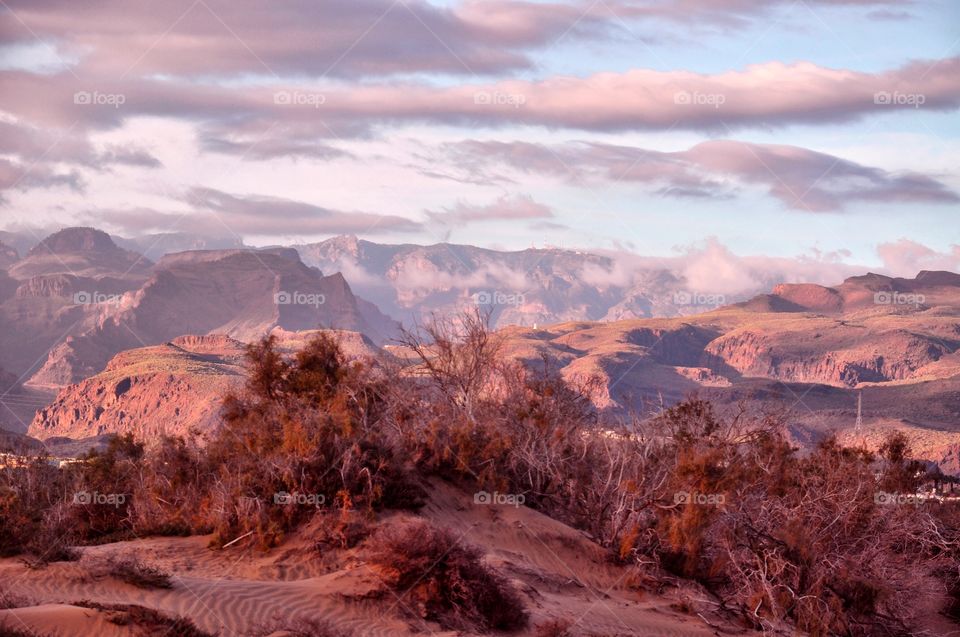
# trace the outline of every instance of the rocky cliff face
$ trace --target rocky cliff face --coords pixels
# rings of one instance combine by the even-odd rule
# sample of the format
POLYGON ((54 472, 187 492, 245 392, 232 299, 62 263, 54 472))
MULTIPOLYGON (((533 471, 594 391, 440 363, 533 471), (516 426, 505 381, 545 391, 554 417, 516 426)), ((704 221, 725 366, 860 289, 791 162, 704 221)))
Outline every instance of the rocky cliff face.
POLYGON ((711 342, 705 352, 744 375, 792 381, 854 386, 866 382, 883 382, 919 378, 927 367, 954 351, 955 347, 932 335, 917 334, 904 330, 875 331, 853 335, 849 333, 860 328, 841 326, 829 326, 824 329, 801 333, 768 333, 750 328, 736 330, 711 342), (822 348, 818 348, 817 340, 821 340, 822 348), (828 330, 842 333, 829 334, 828 330))
POLYGON ((370 299, 396 319, 410 323, 427 319, 431 313, 450 315, 476 304, 489 311, 496 326, 546 324, 570 320, 612 320, 684 313, 694 309, 675 306, 674 295, 684 285, 678 278, 662 269, 633 269, 628 273, 620 271, 614 260, 606 256, 555 248, 499 251, 446 243, 424 246, 408 244, 384 245, 345 236, 314 244, 296 246, 303 260, 326 271, 341 271, 361 295, 370 299))
POLYGON ((243 344, 223 335, 178 338, 166 344, 123 352, 112 359, 103 372, 62 390, 52 404, 38 412, 28 430, 28 435, 42 439, 54 437, 86 438, 107 433, 134 433, 138 439, 156 441, 163 435, 185 435, 192 429, 209 432, 216 424, 223 395, 243 383, 243 344))
POLYGON ((105 233, 89 228, 72 228, 55 233, 30 249, 24 258, 11 265, 8 272, 0 272, 0 364, 16 374, 29 378, 38 368, 51 348, 58 343, 92 329, 103 314, 116 309, 121 295, 142 285, 152 264, 139 255, 117 247, 105 233))
POLYGON ((303 264, 294 250, 254 250, 236 250, 187 252, 167 256, 157 264, 152 275, 139 289, 103 306, 89 329, 68 338, 53 348, 43 366, 30 379, 32 386, 55 387, 77 382, 101 370, 113 355, 123 350, 166 341, 183 334, 221 333, 242 341, 251 341, 278 327, 290 330, 306 330, 320 327, 361 331, 376 340, 386 339, 396 332, 397 324, 355 297, 341 274, 325 276, 319 271, 303 264))
MULTIPOLYGON (((29 435, 44 440, 55 438, 83 439, 108 434, 133 433, 138 439, 154 442, 164 435, 206 434, 216 429, 220 421, 220 408, 223 398, 229 391, 240 389, 245 380, 245 344, 223 334, 181 336, 161 345, 124 351, 113 357, 102 372, 60 390, 54 402, 37 413, 28 430, 29 435)), ((371 341, 359 333, 338 331, 334 334, 349 358, 376 359, 383 354, 371 341)), ((317 331, 289 332, 279 328, 273 331, 281 351, 290 354, 301 348, 317 331)))

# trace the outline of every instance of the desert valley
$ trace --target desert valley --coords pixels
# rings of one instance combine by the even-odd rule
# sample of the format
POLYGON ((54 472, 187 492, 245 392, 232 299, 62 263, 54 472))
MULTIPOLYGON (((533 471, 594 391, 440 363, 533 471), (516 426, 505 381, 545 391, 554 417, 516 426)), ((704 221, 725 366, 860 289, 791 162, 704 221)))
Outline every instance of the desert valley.
POLYGON ((0 637, 949 637, 960 637, 960 29, 960 2, 945 0, 0 0, 0 637))
MULTIPOLYGON (((47 455, 46 462, 68 468, 100 454, 116 454, 110 442, 123 435, 147 443, 147 452, 160 441, 177 438, 201 447, 215 443, 224 423, 225 398, 251 383, 248 349, 269 334, 282 357, 294 357, 318 335, 332 335, 346 361, 402 371, 420 369, 414 328, 402 325, 403 312, 429 317, 435 298, 466 316, 475 311, 487 324, 500 361, 517 361, 526 369, 550 368, 563 383, 580 390, 601 423, 654 423, 670 408, 688 400, 708 400, 720 414, 745 413, 780 419, 788 443, 805 455, 829 438, 877 454, 893 434, 900 433, 925 471, 941 475, 944 486, 960 473, 960 274, 926 271, 908 279, 865 273, 831 286, 784 283, 750 299, 694 313, 679 304, 653 317, 658 301, 680 293, 663 287, 674 276, 663 271, 651 290, 629 290, 631 301, 647 316, 595 321, 595 298, 616 306, 619 289, 572 290, 551 306, 534 296, 509 310, 538 320, 495 327, 498 307, 481 296, 508 295, 495 280, 480 281, 475 288, 440 287, 396 294, 408 302, 395 319, 355 293, 342 275, 305 264, 316 247, 199 249, 162 255, 155 263, 94 228, 66 228, 40 241, 23 255, 6 245, 5 288, 0 306, 4 359, 4 443, 8 468, 47 455)), ((451 627, 407 600, 392 599, 382 576, 369 570, 362 551, 349 543, 319 550, 315 545, 337 508, 310 503, 302 508, 319 512, 281 538, 260 544, 247 532, 214 552, 208 535, 163 538, 132 527, 107 543, 84 548, 79 563, 54 561, 43 568, 10 558, 1 563, 12 595, 21 595, 32 604, 6 612, 38 634, 123 634, 149 617, 121 619, 132 605, 188 618, 200 629, 222 634, 269 634, 322 621, 327 634, 410 634, 451 627), (132 560, 142 569, 174 574, 158 586, 126 582, 114 570, 132 560)), ((612 560, 601 538, 532 508, 508 503, 476 507, 463 480, 427 473, 421 479, 428 495, 413 518, 456 529, 481 547, 490 565, 517 585, 537 627, 555 621, 558 635, 575 621, 597 634, 705 635, 737 631, 740 622, 699 583, 668 578, 655 585, 655 573, 612 560)), ((593 258, 552 248, 535 266, 536 276, 554 286, 583 287, 568 262, 593 258)), ((383 267, 398 274, 383 279, 400 291, 410 270, 450 267, 442 252, 467 251, 464 246, 423 248, 415 263, 383 267)), ((482 256, 507 268, 530 261, 531 254, 487 251, 482 256)), ((409 514, 381 512, 375 515, 381 526, 409 514)), ((389 254, 411 252, 391 246, 365 246, 389 254)), ((935 614, 924 625, 941 626, 935 614)))

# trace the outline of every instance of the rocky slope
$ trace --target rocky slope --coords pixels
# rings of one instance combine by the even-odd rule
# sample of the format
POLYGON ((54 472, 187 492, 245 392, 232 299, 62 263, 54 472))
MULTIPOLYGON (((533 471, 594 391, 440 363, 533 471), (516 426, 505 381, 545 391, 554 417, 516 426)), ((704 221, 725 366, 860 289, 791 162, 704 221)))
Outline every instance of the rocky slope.
MULTIPOLYGON (((89 228, 71 228, 54 233, 28 250, 26 256, 0 272, 0 367, 25 380, 24 395, 0 408, 0 426, 21 432, 60 387, 83 380, 103 370, 113 355, 126 350, 165 343, 183 334, 223 333, 248 342, 277 327, 294 331, 328 327, 361 331, 379 342, 397 333, 398 326, 370 303, 354 296, 344 277, 337 273, 327 276, 303 264, 293 249, 257 250, 248 249, 198 250, 168 255, 155 265, 137 253, 119 247, 108 234, 89 228)), ((203 240, 190 234, 141 238, 145 244, 174 247, 203 240)), ((26 244, 27 238, 10 235, 26 244)))
MULTIPOLYGON (((78 440, 114 433, 132 433, 145 441, 157 441, 161 435, 185 435, 191 432, 208 433, 217 428, 221 401, 225 394, 242 386, 245 376, 245 344, 223 334, 182 336, 160 345, 127 350, 113 357, 102 372, 60 390, 53 403, 37 412, 27 432, 31 437, 63 443, 63 438, 78 440)), ((373 358, 383 354, 370 340, 359 333, 337 331, 335 335, 347 355, 353 358, 373 358)), ((277 327, 273 332, 282 351, 289 353, 299 350, 317 331, 290 332, 277 327)))
POLYGON ((410 244, 394 245, 378 244, 342 235, 320 243, 295 246, 305 262, 327 271, 341 271, 360 293, 396 319, 409 323, 425 320, 433 312, 449 315, 465 306, 480 305, 491 312, 494 324, 499 326, 545 324, 571 320, 612 320, 684 313, 684 308, 674 304, 676 291, 684 286, 676 276, 663 269, 636 269, 627 276, 617 273, 617 263, 607 256, 553 248, 501 251, 444 243, 427 246, 410 244))
MULTIPOLYGON (((153 267, 151 276, 135 291, 103 293, 108 302, 56 307, 56 300, 86 284, 83 280, 63 274, 30 279, 18 287, 18 294, 36 305, 44 299, 59 316, 73 310, 77 326, 58 344, 52 347, 42 366, 28 381, 35 387, 56 387, 76 382, 102 370, 111 357, 122 350, 165 342, 182 334, 222 333, 247 342, 277 327, 295 331, 323 327, 358 330, 380 341, 396 333, 397 325, 368 303, 356 298, 340 273, 327 276, 303 264, 292 249, 257 250, 194 251, 168 255, 153 267)), ((112 279, 103 276, 99 281, 105 290, 112 279)))
POLYGON ((8 272, 0 271, 0 364, 17 375, 28 377, 39 368, 50 349, 64 339, 92 328, 101 315, 117 305, 122 294, 139 287, 146 279, 152 264, 140 255, 120 248, 105 233, 89 228, 70 228, 53 234, 31 249, 24 258, 11 265, 8 272))
POLYGON ((570 382, 592 381, 594 404, 612 414, 649 414, 694 393, 732 409, 743 403, 761 410, 780 410, 786 413, 797 443, 808 444, 831 432, 849 432, 855 422, 858 393, 863 394, 865 430, 874 431, 869 439, 878 444, 882 437, 877 431, 904 430, 924 456, 950 472, 960 471, 960 278, 950 273, 922 273, 915 280, 860 276, 834 288, 783 285, 771 294, 740 304, 691 317, 604 323, 585 322, 564 323, 537 330, 516 327, 503 330, 505 354, 533 362, 545 355, 570 382), (893 291, 921 296, 925 299, 915 306, 874 300, 874 294, 893 291))
POLYGON ((221 396, 243 382, 243 344, 226 336, 196 336, 179 338, 161 345, 126 351, 114 357, 102 372, 61 391, 54 402, 37 413, 28 431, 28 435, 42 439, 54 437, 85 438, 106 433, 134 433, 141 439, 156 440, 162 435, 183 435, 192 428, 209 431, 216 423, 221 396))
MULTIPOLYGON (((864 417, 893 424, 917 434, 938 461, 956 463, 960 408, 960 276, 946 272, 922 272, 912 280, 870 275, 850 278, 837 286, 781 285, 755 299, 696 315, 660 319, 634 318, 610 322, 571 321, 535 328, 519 326, 502 328, 505 354, 533 362, 545 356, 572 382, 590 381, 596 406, 613 414, 649 413, 695 392, 729 406, 744 402, 764 408, 774 405, 790 411, 796 439, 804 443, 852 424, 858 391, 868 400, 864 417)), ((76 383, 104 368, 121 350, 170 341, 181 334, 224 334, 245 342, 273 330, 290 343, 303 342, 302 331, 322 325, 380 335, 396 325, 355 297, 341 274, 326 276, 302 263, 292 249, 191 251, 165 257, 156 265, 150 279, 136 291, 124 293, 120 303, 93 316, 93 327, 57 346, 33 381, 35 387, 76 383)), ((110 406, 95 401, 111 396, 109 386, 72 385, 30 429, 50 435, 88 437, 134 421, 120 418, 120 412, 145 416, 160 395, 188 396, 191 386, 157 373, 144 386, 143 401, 124 406, 139 393, 122 392, 110 406)), ((429 258, 419 251, 353 241, 345 247, 361 251, 366 262, 409 282, 414 271, 434 275, 443 246, 429 258)), ((35 299, 50 301, 75 282, 65 279, 24 282, 35 299)), ((164 415, 162 421, 207 423, 194 413, 182 421, 164 415)), ((328 257, 343 244, 327 244, 328 257)), ((527 298, 519 311, 533 306, 527 298)), ((459 257, 480 258, 465 252, 459 257)))
POLYGON ((48 236, 30 250, 24 257, 9 268, 10 275, 21 280, 41 275, 68 273, 78 276, 98 278, 105 275, 136 281, 143 279, 149 271, 152 263, 141 254, 123 249, 116 245, 107 233, 91 228, 68 228, 48 236))

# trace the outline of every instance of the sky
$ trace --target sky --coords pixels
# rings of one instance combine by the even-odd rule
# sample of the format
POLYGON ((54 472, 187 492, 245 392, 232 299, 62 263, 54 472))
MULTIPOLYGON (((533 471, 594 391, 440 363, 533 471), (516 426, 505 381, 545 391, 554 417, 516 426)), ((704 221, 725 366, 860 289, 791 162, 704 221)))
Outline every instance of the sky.
POLYGON ((257 0, 88 0, 0 0, 0 227, 17 230, 92 225, 125 236, 177 231, 240 238, 252 246, 309 242, 344 233, 388 243, 458 242, 503 249, 552 246, 665 257, 692 253, 742 255, 795 262, 803 278, 858 267, 911 277, 919 269, 960 269, 960 4, 951 0, 577 0, 573 1, 257 0))

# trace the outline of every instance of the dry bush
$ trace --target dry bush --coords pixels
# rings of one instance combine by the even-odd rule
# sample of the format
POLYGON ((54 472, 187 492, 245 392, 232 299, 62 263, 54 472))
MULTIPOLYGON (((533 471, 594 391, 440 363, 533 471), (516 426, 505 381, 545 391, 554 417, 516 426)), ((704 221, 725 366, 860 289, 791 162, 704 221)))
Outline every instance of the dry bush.
POLYGON ((42 565, 48 562, 77 559, 78 555, 70 545, 81 542, 102 541, 130 536, 131 527, 129 516, 130 499, 143 452, 143 444, 134 441, 132 436, 113 437, 104 453, 90 452, 83 461, 61 470, 52 466, 45 457, 35 458, 22 467, 0 469, 0 526, 5 530, 0 535, 0 556, 26 553, 29 564, 42 565), (111 504, 97 503, 94 496, 110 497, 111 504))
POLYGON ((123 557, 121 558, 108 558, 102 570, 103 574, 120 580, 137 587, 147 589, 171 589, 173 585, 170 574, 158 568, 150 566, 133 557, 123 557))
POLYGON ((290 637, 350 637, 355 633, 334 626, 329 622, 318 619, 300 617, 290 620, 282 620, 278 619, 260 626, 249 633, 249 637, 267 637, 275 633, 281 633, 290 637))
POLYGON ((564 619, 552 619, 536 626, 535 637, 573 637, 572 627, 574 622, 564 619))
POLYGON ((676 449, 670 473, 670 488, 691 495, 676 503, 665 502, 656 508, 657 516, 647 545, 637 542, 636 551, 657 557, 666 568, 704 583, 726 606, 737 610, 758 629, 772 629, 786 621, 810 635, 854 635, 897 634, 909 631, 916 599, 935 585, 934 573, 957 568, 954 533, 942 525, 927 507, 878 505, 878 492, 893 485, 916 488, 914 467, 898 440, 890 443, 899 450, 886 456, 880 478, 874 474, 873 458, 863 450, 844 449, 829 439, 807 456, 798 456, 771 421, 744 422, 742 415, 726 421, 717 417, 707 402, 688 401, 668 411, 658 420, 676 449), (714 500, 696 501, 697 494, 714 500))
POLYGON ((208 461, 205 453, 195 437, 188 439, 165 436, 148 450, 134 487, 130 516, 133 529, 137 535, 183 535, 208 533, 212 530, 207 512, 210 506, 209 486, 213 480, 215 470, 208 461))
POLYGON ((44 636, 31 630, 25 628, 14 626, 12 622, 0 622, 0 637, 44 637, 44 636))
POLYGON ((346 361, 335 339, 321 332, 291 362, 281 357, 271 336, 250 347, 248 359, 251 366, 249 384, 242 394, 228 396, 224 405, 224 425, 207 449, 207 461, 217 469, 210 495, 214 526, 220 544, 252 530, 263 547, 273 545, 289 530, 316 512, 318 506, 277 505, 276 493, 308 498, 311 503, 331 505, 347 500, 356 508, 409 508, 418 506, 423 496, 407 460, 388 435, 384 420, 386 409, 384 380, 366 365, 346 361))
POLYGON ((368 538, 373 531, 372 517, 368 511, 359 511, 346 506, 335 512, 328 512, 321 517, 315 538, 315 547, 321 552, 331 549, 349 549, 355 547, 368 538))
POLYGON ((78 606, 104 611, 109 611, 108 621, 119 626, 129 626, 135 628, 144 635, 160 637, 164 636, 191 637, 216 637, 212 634, 201 630, 189 619, 182 617, 172 617, 154 609, 132 604, 105 604, 84 600, 74 603, 78 606))
POLYGON ((51 465, 46 456, 38 456, 27 460, 23 466, 0 468, 0 530, 0 557, 16 555, 34 548, 37 537, 42 533, 48 510, 64 499, 64 480, 60 471, 51 465))
POLYGON ((405 393, 397 399, 412 415, 395 423, 420 469, 446 478, 457 477, 483 489, 523 495, 528 506, 589 532, 604 547, 616 544, 626 529, 640 529, 637 519, 657 500, 666 480, 664 463, 659 461, 663 448, 635 431, 607 424, 601 427, 589 396, 595 388, 595 378, 578 383, 567 382, 547 357, 534 366, 503 359, 498 339, 490 335, 482 312, 467 313, 455 321, 436 321, 404 337, 405 346, 419 356, 413 389, 405 385, 405 393))
POLYGON ((83 462, 69 465, 64 471, 68 487, 67 500, 68 506, 57 521, 58 526, 71 530, 79 540, 90 542, 104 542, 126 539, 132 536, 132 522, 130 517, 133 492, 143 465, 145 443, 136 441, 130 433, 112 437, 104 451, 91 451, 83 457, 83 462))
POLYGON ((522 628, 528 619, 516 592, 504 579, 483 563, 480 550, 464 543, 448 530, 436 528, 424 520, 404 520, 383 526, 367 541, 365 553, 368 563, 387 584, 417 608, 424 619, 436 620, 445 628, 469 630, 513 630, 522 628))
POLYGON ((467 311, 453 318, 445 318, 434 315, 427 324, 417 327, 415 331, 404 331, 400 339, 401 344, 416 354, 420 376, 428 377, 445 402, 471 423, 476 423, 478 404, 493 381, 490 374, 500 361, 502 338, 489 330, 490 312, 484 313, 478 309, 472 312, 467 311))

